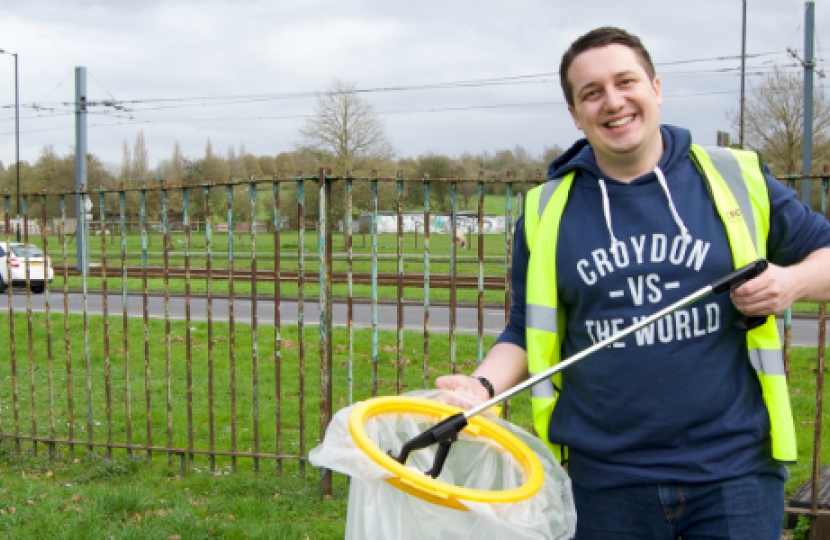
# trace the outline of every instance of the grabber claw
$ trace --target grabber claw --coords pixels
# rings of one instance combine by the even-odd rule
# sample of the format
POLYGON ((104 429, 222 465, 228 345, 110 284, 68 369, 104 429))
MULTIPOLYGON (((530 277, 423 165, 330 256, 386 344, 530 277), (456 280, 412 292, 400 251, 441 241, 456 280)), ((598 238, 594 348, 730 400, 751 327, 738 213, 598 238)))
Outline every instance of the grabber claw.
POLYGON ((434 444, 439 444, 439 446, 433 466, 426 474, 434 478, 440 474, 452 443, 456 441, 459 433, 468 423, 467 418, 464 413, 458 413, 447 418, 403 444, 400 455, 396 457, 390 454, 393 459, 404 465, 412 451, 426 448, 434 444))

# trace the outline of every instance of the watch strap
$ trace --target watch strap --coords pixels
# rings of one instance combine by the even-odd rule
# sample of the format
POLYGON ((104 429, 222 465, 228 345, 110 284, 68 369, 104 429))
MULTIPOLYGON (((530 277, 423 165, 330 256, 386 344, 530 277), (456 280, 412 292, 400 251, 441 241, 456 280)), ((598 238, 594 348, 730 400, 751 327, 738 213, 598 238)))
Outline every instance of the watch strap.
POLYGON ((474 379, 478 380, 487 391, 491 400, 495 395, 495 391, 493 386, 488 379, 482 376, 473 376, 474 379))

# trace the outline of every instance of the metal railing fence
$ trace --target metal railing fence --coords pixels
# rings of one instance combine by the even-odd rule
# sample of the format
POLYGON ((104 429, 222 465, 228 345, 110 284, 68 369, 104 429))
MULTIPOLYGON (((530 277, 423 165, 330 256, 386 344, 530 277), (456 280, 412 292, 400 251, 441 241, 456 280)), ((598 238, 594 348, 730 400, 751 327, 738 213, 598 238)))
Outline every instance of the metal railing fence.
MULTIPOLYGON (((22 241, 39 245, 50 257, 57 281, 41 295, 33 292, 29 277, 6 290, 7 309, 0 311, 0 341, 7 340, 0 369, 0 441, 18 452, 96 452, 165 457, 185 474, 195 470, 237 469, 242 459, 258 472, 266 459, 281 473, 289 461, 304 474, 308 451, 319 441, 335 410, 362 398, 428 387, 438 373, 468 371, 482 360, 493 334, 484 327, 488 316, 505 323, 510 303, 512 231, 521 206, 521 193, 542 179, 484 179, 427 179, 333 177, 320 170, 316 175, 192 185, 182 183, 75 192, 21 194, 22 241), (74 221, 75 197, 90 197, 97 210, 74 221), (87 233, 78 251, 75 227, 87 233), (461 310, 475 322, 458 324, 461 310), (462 199, 472 200, 471 208, 463 209, 462 199), (362 211, 368 222, 352 219, 362 211)), ((824 347, 818 347, 812 479, 818 479, 821 448, 824 347)), ((14 242, 13 195, 0 195, 5 220, 0 241, 14 242)), ((787 362, 791 351, 791 317, 787 313, 784 339, 787 362)), ((818 343, 824 343, 825 305, 821 305, 818 343)), ((516 408, 517 421, 529 426, 529 414, 516 408)), ((814 506, 793 511, 816 515, 826 511, 814 506)), ((331 475, 323 474, 320 488, 331 491, 331 475)), ((824 175, 822 205, 827 209, 828 177, 824 175)), ((800 177, 783 178, 792 188, 800 177)), ((9 258, 1 261, 9 276, 9 258)))

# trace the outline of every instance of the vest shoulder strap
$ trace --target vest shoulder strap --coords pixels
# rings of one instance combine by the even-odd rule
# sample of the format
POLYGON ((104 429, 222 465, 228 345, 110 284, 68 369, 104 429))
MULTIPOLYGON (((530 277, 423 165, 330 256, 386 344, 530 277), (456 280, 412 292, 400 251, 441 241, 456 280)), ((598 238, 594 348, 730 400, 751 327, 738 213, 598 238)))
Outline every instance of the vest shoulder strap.
POLYGON ((525 225, 525 236, 528 249, 532 249, 533 243, 541 221, 544 214, 558 188, 562 185, 563 181, 568 180, 568 186, 576 173, 572 171, 562 176, 556 177, 533 189, 527 195, 524 215, 525 225))
MULTIPOLYGON (((745 225, 755 251, 755 255, 747 254, 747 256, 766 256, 766 242, 769 230, 770 214, 769 195, 764 174, 759 155, 752 151, 718 147, 704 147, 692 144, 692 155, 706 182, 717 208, 729 231, 731 222, 742 221, 745 225)), ((730 234, 730 241, 744 241, 730 234)))

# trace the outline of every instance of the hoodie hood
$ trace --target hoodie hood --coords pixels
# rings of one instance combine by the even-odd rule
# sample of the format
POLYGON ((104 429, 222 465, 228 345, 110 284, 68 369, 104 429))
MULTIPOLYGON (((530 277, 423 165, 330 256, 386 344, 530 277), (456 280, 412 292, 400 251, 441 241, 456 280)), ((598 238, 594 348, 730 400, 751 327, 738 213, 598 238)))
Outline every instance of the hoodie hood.
MULTIPOLYGON (((586 172, 592 178, 604 178, 597 165, 593 150, 588 140, 583 138, 575 142, 567 151, 557 158, 549 166, 547 176, 548 180, 563 175, 573 170, 580 169, 586 172)), ((657 166, 666 174, 669 174, 676 165, 691 152, 691 136, 689 130, 668 125, 661 125, 661 132, 664 152, 657 166)), ((642 177, 634 180, 634 182, 641 181, 642 177)), ((606 177, 605 180, 615 180, 606 177)), ((652 173, 648 173, 645 177, 647 177, 652 173)))
MULTIPOLYGON (((611 206, 607 183, 615 183, 623 187, 622 183, 603 175, 597 166, 593 150, 587 139, 580 139, 571 148, 550 164, 548 172, 548 179, 560 177, 572 171, 577 171, 576 182, 585 182, 598 185, 601 192, 602 210, 609 236, 611 252, 615 252, 620 242, 615 235, 612 219, 611 206)), ((691 141, 690 133, 684 129, 665 125, 660 127, 663 144, 663 154, 657 166, 651 171, 633 180, 630 184, 642 184, 657 181, 665 194, 669 209, 682 237, 690 242, 691 238, 686 226, 678 213, 665 177, 687 157, 690 151, 691 141)))

